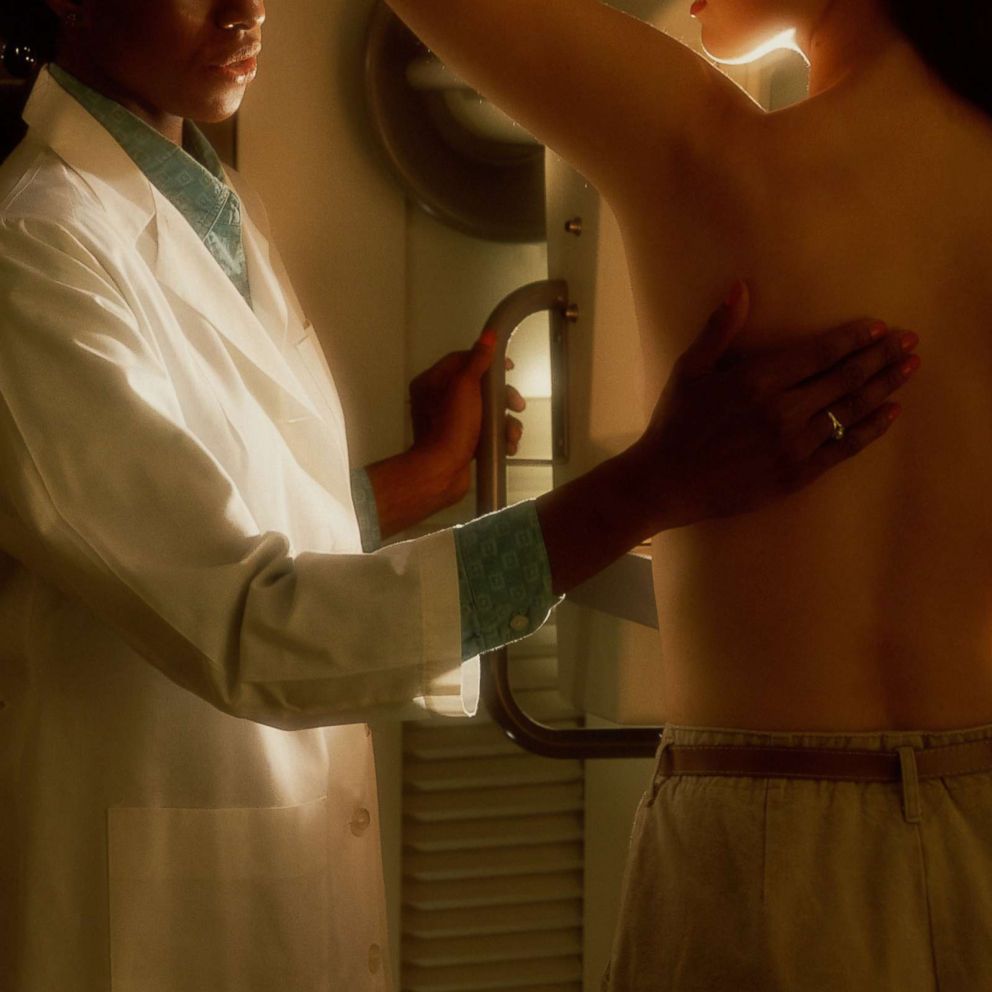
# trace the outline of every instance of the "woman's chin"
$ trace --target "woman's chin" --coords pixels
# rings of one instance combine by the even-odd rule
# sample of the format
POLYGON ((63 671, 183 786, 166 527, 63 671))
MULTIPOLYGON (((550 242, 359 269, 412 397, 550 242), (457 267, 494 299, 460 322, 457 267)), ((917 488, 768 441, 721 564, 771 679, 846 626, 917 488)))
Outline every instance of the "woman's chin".
POLYGON ((218 124, 232 117, 239 109, 245 94, 244 86, 233 89, 227 89, 207 94, 201 94, 194 108, 190 108, 191 112, 183 115, 191 119, 203 124, 218 124))

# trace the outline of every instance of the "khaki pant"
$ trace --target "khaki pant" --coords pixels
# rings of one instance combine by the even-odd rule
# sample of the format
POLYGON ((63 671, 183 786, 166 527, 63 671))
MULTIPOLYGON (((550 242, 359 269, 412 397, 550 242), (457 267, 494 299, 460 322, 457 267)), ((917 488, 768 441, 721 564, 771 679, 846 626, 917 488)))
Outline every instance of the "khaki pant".
MULTIPOLYGON (((912 751, 901 782, 862 782, 711 775, 663 777, 658 771, 635 816, 611 965, 603 983, 604 992, 981 992, 992 989, 992 771, 918 781, 912 751)), ((752 745, 873 750, 918 749, 992 739, 991 727, 949 733, 809 734, 666 728, 659 752, 672 745, 752 745)))

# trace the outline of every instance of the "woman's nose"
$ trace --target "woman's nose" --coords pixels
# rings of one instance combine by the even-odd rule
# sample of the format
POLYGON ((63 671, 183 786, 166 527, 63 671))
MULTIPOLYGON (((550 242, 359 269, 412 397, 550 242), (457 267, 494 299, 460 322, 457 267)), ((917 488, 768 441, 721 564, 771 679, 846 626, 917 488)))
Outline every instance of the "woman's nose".
POLYGON ((236 29, 248 31, 261 26, 265 20, 265 9, 264 0, 228 0, 228 2, 222 3, 218 12, 217 23, 226 30, 232 30, 236 29))

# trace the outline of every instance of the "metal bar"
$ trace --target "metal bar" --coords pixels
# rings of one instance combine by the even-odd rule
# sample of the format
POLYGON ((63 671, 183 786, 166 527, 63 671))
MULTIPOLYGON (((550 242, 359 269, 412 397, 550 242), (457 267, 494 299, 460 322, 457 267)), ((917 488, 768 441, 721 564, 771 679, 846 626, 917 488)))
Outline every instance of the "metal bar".
MULTIPOLYGON (((483 420, 477 467, 477 510, 481 516, 506 505, 506 458, 504 424, 505 388, 505 353, 513 333, 526 316, 550 310, 553 381, 553 456, 556 460, 567 457, 567 323, 574 318, 575 310, 569 307, 565 281, 549 280, 526 285, 505 298, 492 313, 485 326, 496 333, 493 361, 483 381, 483 420)), ((505 647, 483 655, 481 695, 491 718, 522 748, 547 757, 571 759, 649 757, 656 753, 661 728, 593 729, 555 729, 535 721, 519 707, 510 685, 508 655, 505 647)))
POLYGON ((568 333, 569 322, 574 322, 578 316, 578 307, 566 306, 563 311, 556 311, 552 316, 550 331, 551 409, 552 451, 553 462, 560 463, 567 461, 569 454, 569 431, 568 400, 569 394, 568 333))
POLYGON ((483 656, 482 681, 481 691, 489 714, 508 736, 525 750, 547 757, 561 759, 594 759, 652 757, 658 749, 661 728, 593 729, 554 729, 535 721, 522 711, 513 694, 509 679, 507 652, 504 648, 483 656))
POLYGON ((477 463, 477 503, 480 514, 506 506, 505 468, 506 454, 503 412, 505 404, 505 357, 510 338, 520 323, 529 316, 545 311, 564 313, 567 307, 567 284, 563 281, 546 280, 529 284, 511 293, 493 311, 486 323, 486 328, 496 333, 492 365, 483 380, 483 421, 477 463))

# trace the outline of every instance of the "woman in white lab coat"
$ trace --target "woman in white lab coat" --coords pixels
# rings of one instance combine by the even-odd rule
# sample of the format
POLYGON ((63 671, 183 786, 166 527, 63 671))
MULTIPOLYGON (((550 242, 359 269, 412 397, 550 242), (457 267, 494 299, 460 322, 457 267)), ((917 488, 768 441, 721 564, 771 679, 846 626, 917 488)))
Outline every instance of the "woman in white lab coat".
MULTIPOLYGON (((465 656, 455 535, 450 531, 364 555, 353 500, 342 413, 330 372, 268 237, 263 208, 233 172, 214 178, 235 248, 225 255, 161 185, 192 168, 199 138, 183 119, 217 120, 234 112, 254 72, 264 8, 258 0, 50 0, 61 76, 42 70, 25 111, 28 135, 0 171, 0 835, 0 987, 18 992, 257 992, 384 989, 388 984, 374 771, 366 718, 472 711, 478 674, 465 656), (126 148, 114 134, 138 134, 145 150, 126 148), (85 103, 99 97, 103 123, 85 103)), ((746 298, 740 290, 690 350, 642 441, 592 474, 524 510, 538 516, 555 597, 657 529, 751 507, 806 483, 884 433, 892 418, 888 394, 904 382, 897 340, 860 322, 799 348, 725 366, 716 363, 745 316, 746 298), (847 394, 850 368, 826 370, 852 353, 861 379, 872 377, 866 415, 843 446, 833 441, 822 410, 847 394), (805 411, 785 433, 768 428, 785 404, 805 411)), ((478 432, 478 380, 490 358, 486 341, 441 372, 435 421, 413 450, 415 464, 445 465, 446 479, 464 479, 478 432)), ((398 461, 372 481, 381 516, 397 523, 413 489, 416 516, 460 496, 460 483, 434 488, 398 461)), ((45 27, 42 7, 8 3, 3 27, 45 27)), ((500 518, 522 529, 512 509, 500 518)))

